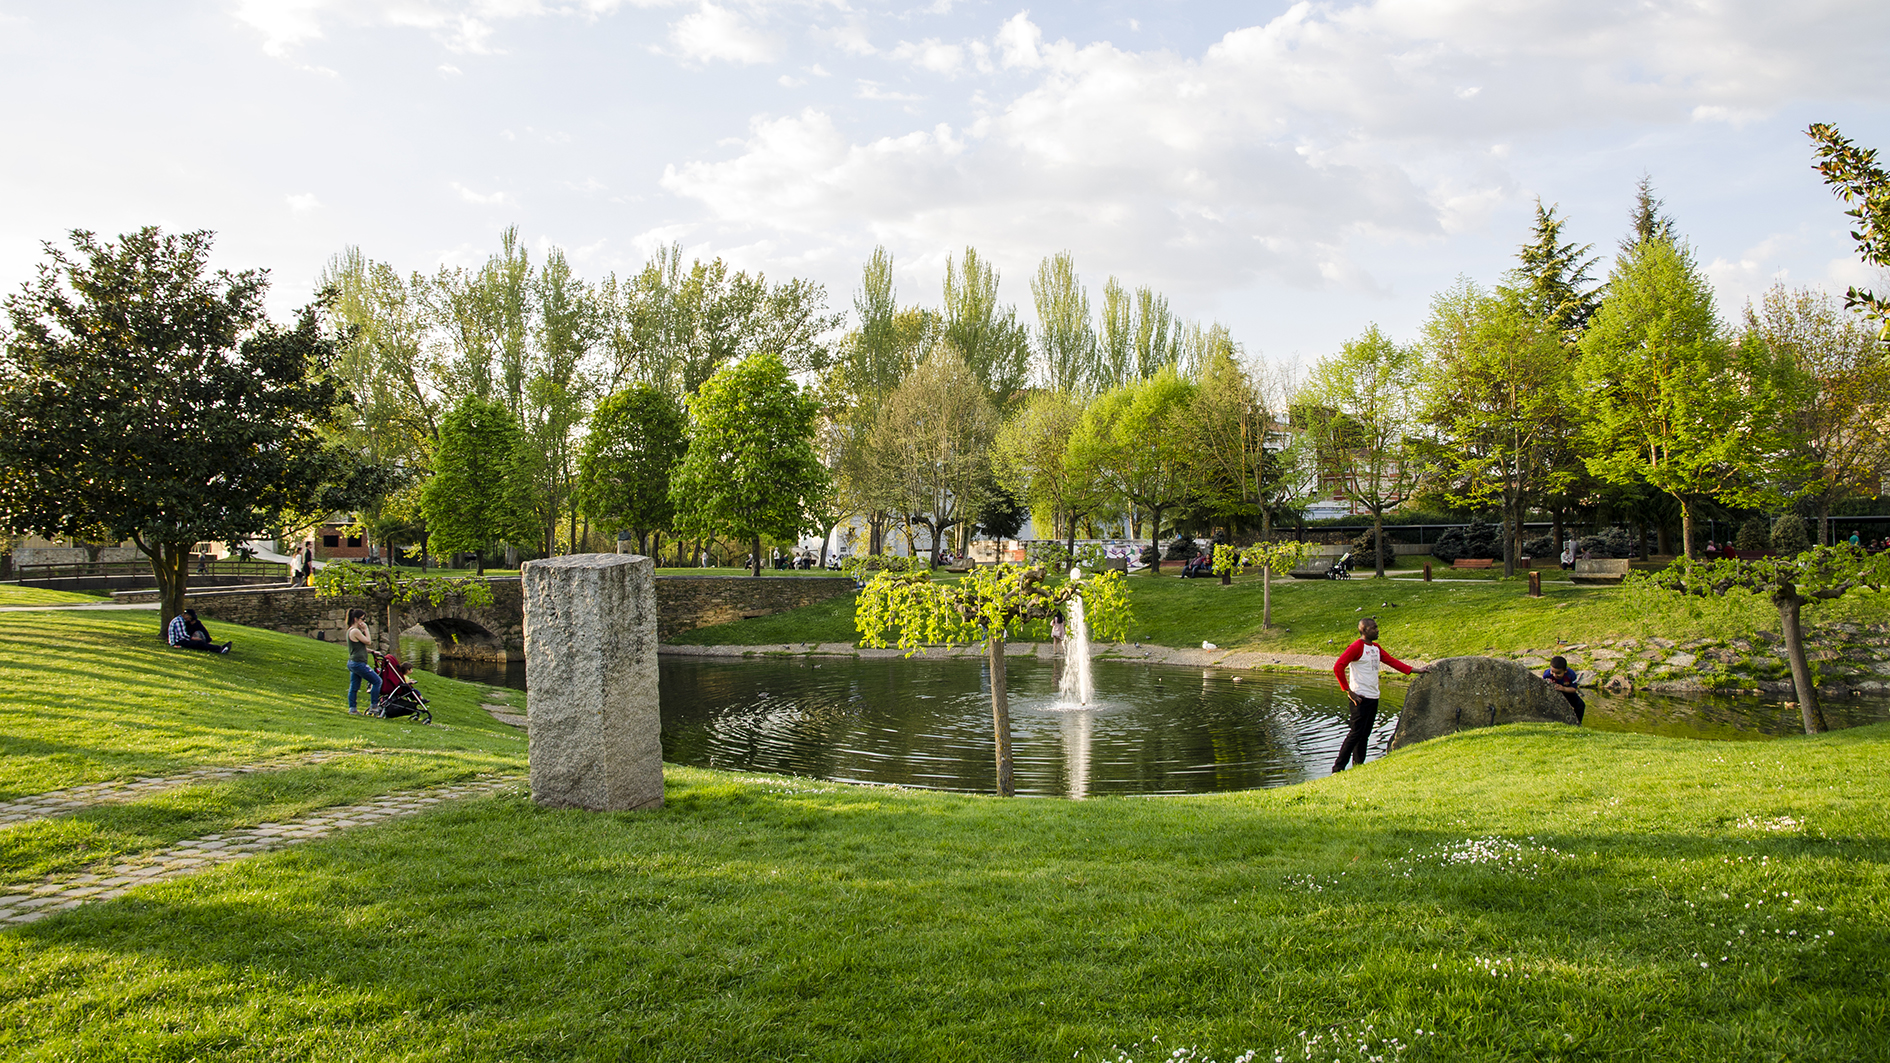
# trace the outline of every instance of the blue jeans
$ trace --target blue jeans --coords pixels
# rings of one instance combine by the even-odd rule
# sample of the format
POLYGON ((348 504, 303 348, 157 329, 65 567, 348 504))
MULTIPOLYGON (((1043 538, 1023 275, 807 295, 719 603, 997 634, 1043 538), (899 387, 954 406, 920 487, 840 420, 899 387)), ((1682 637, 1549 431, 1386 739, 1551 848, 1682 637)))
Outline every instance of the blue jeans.
POLYGON ((371 664, 351 660, 348 665, 350 680, 348 698, 350 711, 356 710, 358 689, 365 682, 370 688, 370 711, 378 704, 382 684, 381 679, 371 664))

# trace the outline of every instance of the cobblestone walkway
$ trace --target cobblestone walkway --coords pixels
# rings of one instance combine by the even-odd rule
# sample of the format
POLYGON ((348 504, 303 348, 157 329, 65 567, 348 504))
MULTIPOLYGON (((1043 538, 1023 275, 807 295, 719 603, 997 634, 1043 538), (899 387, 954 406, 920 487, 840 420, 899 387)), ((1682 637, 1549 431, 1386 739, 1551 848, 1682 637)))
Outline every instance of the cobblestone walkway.
POLYGON ((119 896, 139 885, 167 881, 259 853, 325 837, 352 827, 365 826, 425 811, 455 799, 488 795, 523 779, 518 776, 483 776, 471 782, 390 793, 360 805, 325 809, 300 819, 282 823, 265 823, 181 842, 161 850, 126 857, 109 866, 85 873, 56 875, 37 881, 0 887, 0 926, 30 923, 52 913, 119 896))
POLYGON ((69 814, 91 806, 126 802, 194 784, 321 763, 348 756, 365 755, 367 751, 332 750, 291 757, 278 758, 244 765, 203 767, 175 775, 159 777, 151 776, 101 782, 33 795, 0 803, 0 829, 35 820, 69 814))

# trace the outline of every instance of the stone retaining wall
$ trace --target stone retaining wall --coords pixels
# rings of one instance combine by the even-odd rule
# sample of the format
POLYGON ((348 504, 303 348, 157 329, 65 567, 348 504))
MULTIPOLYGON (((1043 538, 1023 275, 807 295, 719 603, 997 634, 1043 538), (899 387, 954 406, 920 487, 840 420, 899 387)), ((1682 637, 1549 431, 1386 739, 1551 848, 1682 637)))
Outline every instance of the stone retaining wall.
MULTIPOLYGON (((853 580, 843 577, 797 577, 659 576, 655 582, 660 642, 688 630, 797 608, 853 593, 853 580)), ((365 597, 321 597, 313 588, 274 588, 259 590, 190 589, 185 601, 208 622, 241 624, 328 641, 341 641, 349 608, 368 609, 377 634, 387 622, 365 597)), ((475 609, 450 600, 437 607, 423 600, 400 606, 400 629, 420 624, 440 642, 442 656, 487 660, 523 660, 523 615, 518 577, 492 578, 493 605, 475 609)), ((119 602, 153 602, 158 598, 155 590, 117 593, 119 602)))

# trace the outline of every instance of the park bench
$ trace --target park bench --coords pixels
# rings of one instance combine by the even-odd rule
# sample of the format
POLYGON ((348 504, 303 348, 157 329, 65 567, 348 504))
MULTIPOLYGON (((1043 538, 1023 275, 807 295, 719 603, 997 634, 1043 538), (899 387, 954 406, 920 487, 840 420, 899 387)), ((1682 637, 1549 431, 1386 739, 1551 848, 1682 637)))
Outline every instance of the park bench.
POLYGON ((1571 579, 1576 583, 1617 583, 1623 580, 1630 570, 1630 561, 1626 559, 1577 559, 1571 579))
POLYGON ((1469 569, 1490 569, 1494 563, 1492 559, 1476 559, 1462 558, 1452 561, 1452 568, 1469 569))

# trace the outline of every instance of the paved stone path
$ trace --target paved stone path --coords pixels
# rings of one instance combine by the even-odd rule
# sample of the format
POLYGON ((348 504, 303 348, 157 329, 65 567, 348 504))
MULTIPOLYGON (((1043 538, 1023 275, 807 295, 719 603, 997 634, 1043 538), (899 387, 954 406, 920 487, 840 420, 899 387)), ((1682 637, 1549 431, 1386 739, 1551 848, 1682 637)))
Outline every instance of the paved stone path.
POLYGON ((84 873, 55 875, 36 881, 0 887, 0 926, 25 924, 82 904, 115 898, 138 886, 171 880, 259 853, 328 836, 343 830, 419 813, 455 799, 488 795, 522 779, 509 776, 483 776, 470 782, 390 793, 360 805, 323 809, 304 818, 282 823, 264 823, 185 841, 157 851, 128 856, 107 867, 84 873))
POLYGON ((170 776, 145 776, 127 780, 112 780, 27 796, 0 803, 0 829, 40 819, 69 814, 92 806, 127 802, 177 788, 250 774, 278 771, 288 768, 312 765, 348 756, 369 755, 371 751, 329 750, 309 754, 278 758, 242 765, 205 767, 170 776))

